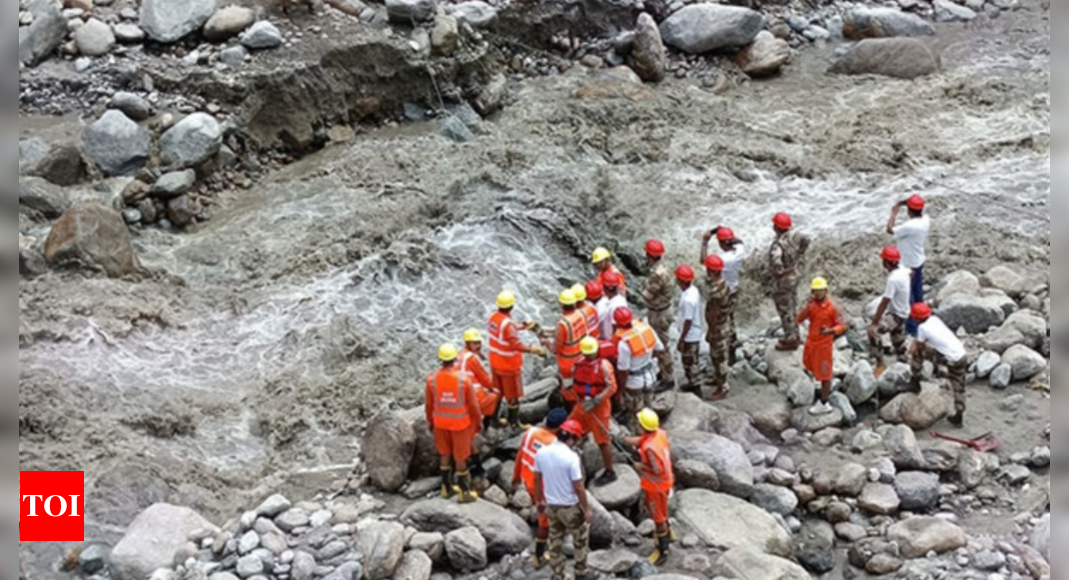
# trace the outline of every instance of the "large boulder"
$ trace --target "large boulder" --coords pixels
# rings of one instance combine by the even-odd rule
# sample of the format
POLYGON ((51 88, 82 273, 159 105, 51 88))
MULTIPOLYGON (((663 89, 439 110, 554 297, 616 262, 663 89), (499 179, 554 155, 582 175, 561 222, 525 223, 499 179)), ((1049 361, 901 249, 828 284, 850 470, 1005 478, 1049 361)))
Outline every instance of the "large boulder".
POLYGON ((603 506, 611 511, 623 511, 637 504, 642 496, 641 481, 638 475, 633 468, 627 465, 620 465, 615 468, 618 475, 617 481, 609 485, 603 486, 591 486, 590 490, 593 495, 603 506))
MULTIPOLYGON (((88 167, 76 142, 66 142, 49 145, 44 157, 36 160, 32 165, 26 168, 25 174, 41 177, 56 185, 63 186, 72 186, 86 181, 89 177, 88 167)), ((20 157, 20 175, 24 174, 20 157)))
POLYGON ((80 54, 91 57, 99 57, 108 54, 115 46, 117 42, 111 26, 95 18, 92 18, 76 29, 74 33, 74 40, 80 54))
POLYGON ((752 580, 812 580, 812 576, 802 567, 791 561, 761 552, 750 547, 743 547, 730 550, 718 561, 718 574, 722 576, 752 580))
POLYGON ((815 433, 823 430, 840 426, 844 420, 844 416, 842 411, 833 408, 832 412, 820 415, 815 415, 809 412, 808 408, 795 409, 791 416, 791 426, 803 433, 815 433))
POLYGON ((933 4, 935 16, 937 21, 946 23, 951 22, 968 22, 973 20, 978 16, 976 12, 970 8, 956 3, 950 0, 935 0, 933 4))
POLYGON ((444 542, 445 550, 452 568, 463 573, 469 573, 483 570, 488 566, 487 545, 486 541, 477 529, 473 527, 466 527, 451 532, 445 536, 444 542))
POLYGON ((660 31, 652 16, 647 13, 643 13, 638 17, 634 45, 630 57, 630 66, 644 82, 658 82, 663 81, 666 75, 667 55, 660 31))
POLYGON ((780 515, 785 517, 790 515, 798 508, 799 502, 797 495, 791 490, 780 486, 765 484, 761 484, 756 486, 750 500, 750 502, 770 513, 780 515))
POLYGON ((843 33, 846 38, 853 40, 862 40, 867 38, 912 37, 932 36, 936 33, 934 27, 918 15, 904 12, 896 8, 857 6, 845 15, 843 21, 843 33))
POLYGON ((954 412, 954 404, 952 396, 938 385, 933 383, 924 383, 920 394, 906 393, 898 396, 880 410, 880 419, 889 423, 902 423, 916 430, 927 430, 954 412))
POLYGON ((704 462, 689 460, 674 461, 678 489, 688 489, 693 488, 714 491, 720 491, 721 487, 718 474, 714 468, 704 462))
POLYGON ((924 558, 931 552, 942 554, 959 549, 967 545, 967 537, 963 530, 955 525, 939 518, 929 517, 917 517, 899 523, 891 527, 887 533, 888 540, 899 543, 901 555, 908 559, 924 558))
POLYGON ((282 45, 284 41, 282 34, 275 25, 268 21, 264 20, 255 23, 242 34, 240 41, 245 48, 253 50, 263 50, 276 48, 282 45))
MULTIPOLYGON (((982 338, 981 342, 986 349, 1001 355, 1013 346, 1020 344, 1033 348, 1039 348, 1047 336, 1048 325, 1044 317, 1032 311, 1022 310, 1011 314, 1004 324, 997 329, 990 332, 982 338)), ((993 368, 988 368, 988 375, 993 368)))
POLYGON ((66 190, 38 177, 28 177, 19 179, 19 204, 20 210, 29 210, 31 214, 49 220, 56 219, 63 215, 71 205, 70 196, 66 190))
POLYGON ((938 475, 925 472, 904 472, 897 475, 895 482, 895 490, 901 502, 901 509, 916 512, 926 512, 935 508, 938 504, 940 496, 940 480, 938 475))
POLYGON ((52 0, 32 0, 28 6, 28 10, 33 16, 33 22, 27 27, 19 27, 19 58, 21 63, 28 66, 35 66, 50 56, 65 39, 68 32, 67 21, 63 16, 59 3, 52 0))
POLYGON ((711 433, 715 432, 715 427, 721 417, 720 412, 714 407, 706 403, 693 394, 687 393, 679 396, 674 410, 664 423, 664 428, 673 440, 677 436, 695 432, 706 432, 711 433))
POLYGON ((717 435, 702 433, 680 433, 673 436, 672 445, 673 456, 678 460, 689 460, 703 463, 713 468, 716 472, 723 492, 746 499, 751 495, 754 485, 754 469, 744 449, 737 443, 717 435))
POLYGON ((975 274, 962 270, 951 273, 944 279, 936 296, 936 302, 941 303, 954 295, 958 294, 977 295, 981 289, 981 283, 979 278, 975 274))
POLYGON ((736 57, 736 61, 746 74, 755 78, 775 75, 785 65, 790 61, 792 55, 789 43, 785 40, 777 38, 770 32, 762 31, 757 36, 753 44, 741 51, 736 57))
POLYGON ((140 267, 139 261, 134 253, 129 232, 120 214, 90 201, 73 206, 54 224, 45 244, 45 258, 50 266, 72 266, 99 270, 111 277, 120 277, 137 271, 140 267))
POLYGON ((686 490, 675 495, 673 512, 678 520, 707 544, 718 549, 727 550, 738 548, 748 548, 758 552, 784 557, 792 557, 794 550, 793 542, 788 532, 767 512, 735 497, 703 490, 686 490))
POLYGON ((873 515, 892 516, 898 512, 901 506, 901 501, 893 486, 881 483, 869 483, 865 487, 858 501, 858 507, 873 515))
POLYGON ((447 12, 462 22, 466 22, 476 29, 482 29, 491 27, 496 21, 498 16, 497 9, 483 1, 479 0, 474 0, 446 7, 447 12))
POLYGON ((437 4, 436 0, 386 0, 386 5, 388 18, 391 23, 411 26, 419 23, 428 21, 433 19, 437 12, 437 4))
POLYGON ((699 54, 726 48, 744 47, 752 43, 765 24, 764 17, 758 12, 747 8, 709 4, 687 6, 672 15, 661 24, 660 33, 665 43, 684 52, 691 54, 699 54))
POLYGON ((383 522, 368 520, 358 524, 356 528, 356 548, 363 556, 364 580, 390 580, 401 562, 404 552, 406 542, 405 527, 395 522, 383 522))
POLYGON ((527 523, 517 515, 505 509, 484 501, 461 505, 453 501, 435 499, 414 504, 402 514, 401 521, 423 532, 449 533, 454 530, 469 526, 477 528, 486 540, 489 557, 493 559, 499 559, 505 556, 520 554, 530 546, 530 532, 527 523))
POLYGON ((941 58, 923 42, 913 38, 887 38, 885 39, 867 39, 860 42, 853 47, 834 64, 830 70, 833 74, 856 75, 877 75, 903 79, 913 79, 937 73, 941 68, 941 58))
POLYGON ((161 161, 165 166, 178 169, 195 167, 215 157, 221 148, 223 137, 222 127, 212 116, 202 113, 195 113, 185 118, 163 134, 160 140, 161 161))
POLYGON ((911 428, 901 425, 896 425, 887 428, 883 435, 884 444, 895 466, 902 470, 919 469, 924 469, 927 464, 922 451, 919 446, 914 432, 911 428))
POLYGON ((112 552, 111 557, 112 570, 117 580, 144 580, 150 576, 158 569, 171 567, 174 562, 175 553, 187 544, 192 533, 200 531, 218 532, 218 528, 191 509, 164 504, 155 504, 139 514, 127 529, 126 534, 112 552))
POLYGON ((207 22, 204 27, 204 35, 207 40, 214 42, 222 42, 240 34, 255 23, 256 19, 255 12, 251 9, 239 6, 229 6, 216 12, 207 22))
POLYGON ((173 43, 198 30, 211 18, 216 11, 216 0, 143 0, 141 6, 140 25, 149 38, 161 43, 173 43))
POLYGON ((413 549, 405 554, 400 565, 395 572, 393 580, 429 580, 433 572, 434 563, 428 554, 417 549, 413 549))
POLYGON ((153 113, 153 107, 147 100, 133 93, 120 91, 113 95, 108 108, 119 110, 131 119, 138 122, 147 120, 153 113))
POLYGON ((1003 265, 999 265, 991 269, 980 278, 980 282, 983 287, 1001 290, 1011 297, 1016 299, 1022 297, 1035 287, 1028 279, 1009 266, 1003 265))
POLYGON ((1030 546, 1040 553, 1049 562, 1051 561, 1050 552, 1051 516, 1048 512, 1043 518, 1034 530, 1030 540, 1030 546))
POLYGON ((1006 351, 1002 358, 1003 364, 1009 365, 1012 370, 1012 380, 1017 382, 1028 381, 1040 374, 1048 368, 1048 362, 1043 356, 1026 346, 1021 345, 1017 345, 1006 351))
POLYGON ((86 158, 100 169, 105 176, 116 176, 133 174, 143 167, 148 159, 150 150, 150 136, 142 129, 136 123, 118 110, 108 110, 101 118, 86 128, 83 134, 83 142, 86 158))
POLYGON ((968 333, 977 335, 986 333, 992 328, 1001 326, 1006 319, 1007 314, 1003 308, 1002 301, 992 297, 987 297, 976 294, 959 293, 952 295, 942 302, 936 314, 953 330, 964 328, 968 333))
POLYGON ((417 439, 411 425, 392 411, 384 411, 368 422, 364 444, 362 448, 364 463, 367 467, 372 484, 384 492, 395 493, 407 482, 408 468, 415 453, 417 439))

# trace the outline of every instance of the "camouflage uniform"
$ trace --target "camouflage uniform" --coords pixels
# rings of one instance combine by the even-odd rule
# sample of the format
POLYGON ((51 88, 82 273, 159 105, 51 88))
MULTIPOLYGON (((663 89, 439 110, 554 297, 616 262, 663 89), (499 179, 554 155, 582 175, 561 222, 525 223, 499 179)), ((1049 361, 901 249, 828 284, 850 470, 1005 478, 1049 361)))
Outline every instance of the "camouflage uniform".
POLYGON ((882 337, 885 333, 890 335, 895 356, 904 361, 907 352, 906 343, 906 319, 887 313, 882 319, 875 337, 870 337, 870 354, 877 364, 883 364, 884 354, 882 337))
POLYGON ((706 383, 720 391, 727 389, 729 351, 732 347, 730 307, 732 299, 729 286, 724 280, 717 281, 707 281, 705 291, 705 315, 707 338, 710 348, 713 367, 713 374, 706 383))
POLYGON ((930 360, 936 365, 937 371, 939 366, 946 366, 948 370, 948 378, 955 401, 955 410, 957 415, 963 415, 966 410, 966 382, 969 365, 969 357, 967 356, 957 363, 950 362, 941 354, 929 347, 925 347, 921 355, 914 355, 911 360, 911 368, 913 376, 918 382, 923 373, 924 360, 930 360))
POLYGON ((809 237, 795 231, 777 235, 770 249, 770 271, 772 275, 772 295, 783 326, 785 342, 800 343, 799 329, 795 319, 798 313, 798 299, 797 288, 798 276, 797 267, 811 244, 809 237))
POLYGON ((687 386, 695 390, 700 389, 699 379, 701 374, 700 355, 700 342, 684 343, 684 348, 681 354, 685 375, 687 382, 687 386))
POLYGON ((552 580, 566 580, 566 561, 564 551, 565 540, 568 535, 573 536, 574 550, 575 572, 576 577, 587 574, 587 561, 589 553, 590 526, 586 522, 585 514, 580 506, 563 508, 547 507, 547 514, 550 523, 549 552, 551 559, 552 580))
POLYGON ((666 265, 661 261, 655 265, 651 274, 647 280, 643 292, 643 297, 648 309, 649 324, 660 340, 666 347, 664 352, 659 356, 660 379, 667 381, 674 381, 675 374, 673 356, 667 347, 670 343, 670 330, 675 321, 672 309, 675 301, 673 277, 666 265))

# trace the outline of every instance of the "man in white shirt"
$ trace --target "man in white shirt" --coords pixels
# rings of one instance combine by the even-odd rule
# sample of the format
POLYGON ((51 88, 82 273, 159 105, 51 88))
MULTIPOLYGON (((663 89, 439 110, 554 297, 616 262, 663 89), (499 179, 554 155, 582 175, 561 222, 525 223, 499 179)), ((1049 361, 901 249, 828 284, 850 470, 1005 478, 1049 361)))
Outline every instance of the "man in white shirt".
POLYGON ((594 580, 594 576, 589 573, 587 565, 589 550, 590 527, 593 522, 593 512, 589 503, 580 459, 574 448, 583 438, 582 428, 576 421, 568 420, 561 428, 556 442, 542 448, 537 454, 534 467, 536 495, 535 500, 539 514, 548 516, 550 526, 549 550, 553 580, 566 580, 566 562, 564 552, 564 544, 568 534, 573 537, 576 580, 594 580))
MULTIPOLYGON (((913 195, 909 199, 894 206, 887 229, 888 234, 894 236, 895 241, 902 254, 902 264, 913 272, 911 284, 911 304, 924 302, 924 268, 926 261, 926 248, 931 226, 930 218, 925 213, 926 201, 919 195, 913 195), (909 220, 900 226, 896 226, 898 216, 903 206, 908 210, 909 220)), ((911 319, 907 324, 907 330, 910 335, 916 335, 917 323, 911 319)))
POLYGON ((618 347, 617 367, 618 383, 624 390, 626 406, 629 416, 637 416, 638 411, 651 406, 653 391, 658 382, 657 375, 658 370, 657 359, 666 349, 652 327, 642 321, 635 321, 633 314, 629 309, 621 309, 616 312, 615 325, 621 337, 618 347))
POLYGON ((682 265, 676 270, 676 279, 682 292, 680 300, 680 340, 677 348, 681 354, 687 383, 683 390, 701 395, 700 368, 700 346, 704 337, 703 320, 704 314, 701 307, 701 297, 700 292, 694 283, 695 275, 694 271, 690 266, 682 265))
POLYGON ((919 303, 912 306, 911 316, 918 324, 918 334, 913 349, 911 363, 914 388, 918 390, 925 360, 932 360, 937 368, 942 365, 947 366, 949 380, 955 399, 955 414, 949 418, 950 422, 960 429, 964 424, 964 415, 966 411, 966 376, 969 366, 969 357, 964 345, 952 330, 940 319, 932 315, 932 309, 925 303, 919 303))
POLYGON ((897 248, 889 246, 885 248, 881 254, 884 267, 889 273, 885 292, 868 332, 871 354, 876 363, 875 377, 879 378, 887 368, 884 359, 884 347, 882 337, 889 333, 895 355, 901 360, 905 361, 906 351, 906 338, 905 325, 910 316, 910 291, 911 271, 901 265, 902 256, 897 248))
POLYGON ((608 299, 607 307, 605 311, 605 315, 601 318, 601 340, 611 341, 614 333, 614 316, 617 310, 629 308, 627 296, 621 292, 623 280, 619 275, 613 272, 607 272, 601 276, 606 299, 608 299))
POLYGON ((742 241, 736 238, 735 233, 729 228, 721 226, 705 234, 703 242, 700 262, 704 264, 709 255, 709 243, 715 236, 720 248, 720 256, 724 263, 723 279, 728 285, 731 295, 728 311, 730 329, 729 344, 729 359, 728 364, 732 366, 737 362, 737 352, 741 344, 738 338, 736 322, 737 309, 739 302, 739 290, 741 283, 741 277, 747 255, 746 249, 742 241))

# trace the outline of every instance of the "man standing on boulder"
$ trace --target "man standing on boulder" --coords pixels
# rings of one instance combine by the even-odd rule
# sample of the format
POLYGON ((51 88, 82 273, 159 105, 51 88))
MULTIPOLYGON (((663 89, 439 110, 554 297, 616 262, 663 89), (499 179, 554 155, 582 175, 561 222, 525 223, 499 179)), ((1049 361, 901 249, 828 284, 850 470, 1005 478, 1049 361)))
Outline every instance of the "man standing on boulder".
POLYGON ((594 338, 588 337, 582 340, 580 348, 584 358, 576 365, 572 391, 576 404, 569 419, 576 421, 583 429, 585 433, 592 433, 595 443, 599 447, 606 470, 594 483, 598 486, 609 485, 617 480, 613 459, 611 434, 609 429, 612 418, 612 401, 617 392, 617 384, 614 365, 603 356, 602 345, 594 338))
MULTIPOLYGON (((893 236, 902 255, 902 265, 912 270, 910 305, 925 302, 924 281, 924 268, 926 261, 926 247, 930 233, 931 223, 930 217, 925 214, 926 201, 919 195, 913 195, 908 200, 896 204, 892 210, 886 233, 893 236), (895 225, 903 205, 908 209, 909 220, 900 226, 895 225)), ((907 332, 916 337, 917 323, 911 319, 907 324, 907 332)))
POLYGON ((918 335, 913 347, 911 364, 914 386, 919 390, 924 360, 932 360, 936 367, 943 365, 947 366, 949 379, 955 400, 955 414, 948 420, 958 428, 964 426, 964 415, 966 411, 966 377, 969 365, 969 360, 964 344, 942 320, 932 315, 932 309, 924 302, 912 305, 911 318, 918 323, 918 335))
POLYGON ((502 394, 508 405, 508 418, 501 425, 520 430, 520 400, 524 397, 523 376, 523 355, 527 352, 544 358, 548 355, 546 349, 539 345, 528 346, 519 339, 519 330, 532 330, 535 326, 530 323, 518 324, 512 320, 512 312, 516 304, 516 297, 510 292, 503 292, 497 297, 496 304, 498 309, 489 320, 490 360, 494 389, 502 394))
POLYGON ((572 535, 574 547, 575 580, 596 580, 597 576, 588 572, 590 530, 594 517, 585 486, 581 461, 574 449, 583 439, 583 429, 576 421, 568 421, 560 428, 557 441, 543 448, 538 452, 535 462, 536 491, 534 498, 539 514, 545 514, 550 524, 549 543, 549 552, 551 560, 552 580, 566 580, 566 561, 564 551, 564 544, 567 537, 572 535))
MULTIPOLYGON (((567 421, 568 413, 563 409, 554 409, 548 414, 544 428, 533 427, 524 434, 516 461, 512 484, 514 489, 518 488, 521 482, 532 500, 538 497, 536 487, 535 461, 539 452, 557 441, 561 426, 567 421)), ((538 510, 538 527, 536 538, 535 569, 539 570, 543 567, 547 559, 549 532, 549 520, 544 510, 538 510)))
POLYGON ((700 346, 703 339, 703 329, 700 292, 694 283, 696 278, 694 270, 689 265, 680 265, 676 271, 677 283, 682 291, 679 308, 680 312, 679 318, 681 327, 680 340, 677 348, 681 354, 684 371, 687 383, 682 390, 700 395, 701 391, 700 376, 700 346))
POLYGON ((468 461, 471 457, 473 448, 472 439, 478 434, 482 418, 475 393, 471 376, 462 370, 458 363, 459 352, 451 343, 440 346, 438 357, 441 364, 441 369, 429 375, 426 382, 425 401, 426 420, 434 435, 436 446, 441 459, 441 498, 449 499, 456 495, 454 484, 460 489, 459 503, 474 503, 478 496, 473 490, 471 474, 468 469, 468 461))
MULTIPOLYGON (((649 326, 653 329, 662 345, 669 345, 670 331, 674 321, 672 310, 675 288, 670 271, 663 259, 666 252, 665 246, 661 241, 653 239, 648 241, 646 245, 647 262, 650 268, 650 273, 643 290, 643 298, 647 306, 649 326)), ((658 354, 659 376, 659 384, 667 388, 674 388, 675 384, 674 362, 672 353, 666 348, 658 354)))
POLYGON ((638 413, 636 418, 642 430, 643 436, 626 439, 624 444, 639 449, 640 461, 633 467, 640 474, 647 512, 656 525, 655 538, 657 549, 648 561, 655 566, 661 566, 669 556, 672 537, 669 518, 669 498, 675 484, 675 477, 668 436, 660 427, 660 419, 656 412, 647 408, 638 413))
POLYGON ((830 414, 833 410, 829 403, 834 375, 834 344, 837 338, 845 334, 848 329, 840 309, 828 296, 829 284, 825 278, 815 278, 811 285, 812 297, 795 321, 799 326, 807 321, 811 324, 804 354, 804 364, 807 370, 822 386, 819 402, 810 409, 810 414, 817 416, 830 414))
POLYGON ((642 409, 652 405, 653 390, 657 383, 655 358, 666 350, 650 326, 641 321, 635 321, 630 309, 617 310, 615 324, 618 332, 623 331, 617 351, 617 362, 618 384, 624 391, 624 405, 630 417, 634 417, 642 409))
POLYGON ((709 255, 705 261, 707 276, 705 318, 707 335, 706 339, 710 347, 713 374, 708 380, 708 385, 716 389, 711 397, 712 401, 724 400, 731 393, 728 385, 729 371, 728 363, 731 344, 729 311, 731 299, 729 286, 723 278, 725 263, 718 255, 709 255))
POLYGON ((905 363, 906 351, 906 323, 910 315, 910 283, 911 271, 901 265, 902 256, 898 249, 890 246, 883 249, 881 256, 884 268, 889 273, 885 292, 872 322, 868 329, 871 355, 876 363, 875 377, 880 378, 887 369, 884 358, 883 334, 890 334, 894 355, 905 363))
POLYGON ((771 246, 769 256, 773 298, 783 326, 784 338, 775 346, 779 351, 796 351, 801 344, 798 326, 795 321, 797 310, 797 292, 798 268, 811 243, 810 237, 793 230, 793 221, 790 215, 780 212, 773 219, 776 237, 771 246))
POLYGON ((738 306, 742 272, 747 255, 744 244, 737 239, 734 232, 729 228, 720 226, 706 234, 703 240, 701 256, 701 262, 705 263, 709 255, 709 244, 715 236, 720 248, 720 256, 724 263, 723 277, 730 290, 730 299, 728 313, 730 331, 729 336, 729 365, 734 365, 736 361, 737 351, 741 346, 738 336, 736 321, 736 313, 738 306))

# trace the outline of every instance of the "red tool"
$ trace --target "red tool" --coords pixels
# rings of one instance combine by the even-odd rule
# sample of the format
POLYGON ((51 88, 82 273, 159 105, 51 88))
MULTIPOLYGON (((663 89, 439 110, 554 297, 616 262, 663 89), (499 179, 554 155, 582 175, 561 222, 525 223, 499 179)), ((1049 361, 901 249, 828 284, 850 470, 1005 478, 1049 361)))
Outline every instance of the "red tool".
POLYGON ((1002 447, 1002 442, 992 433, 988 433, 979 437, 969 440, 964 440, 941 434, 933 431, 930 436, 940 439, 948 441, 962 445, 983 453, 995 451, 1002 447))

